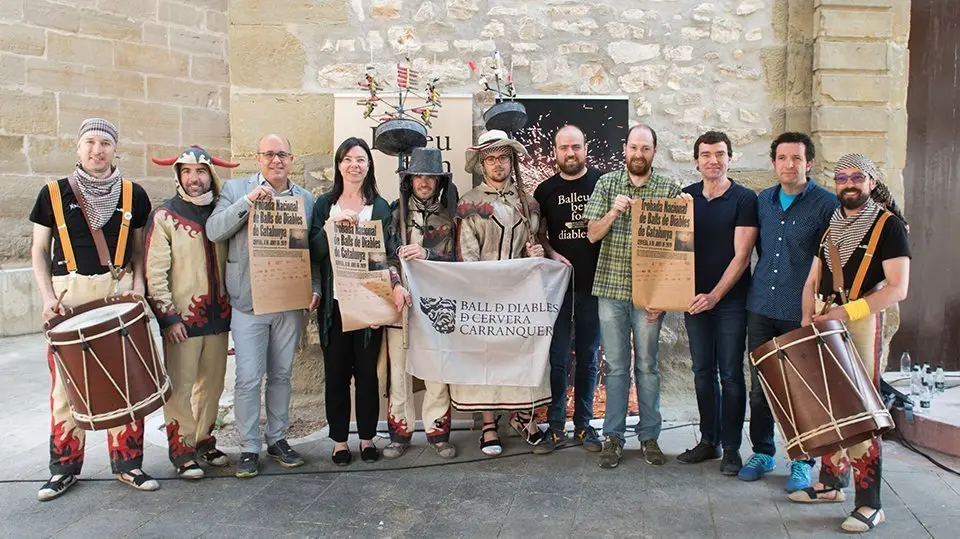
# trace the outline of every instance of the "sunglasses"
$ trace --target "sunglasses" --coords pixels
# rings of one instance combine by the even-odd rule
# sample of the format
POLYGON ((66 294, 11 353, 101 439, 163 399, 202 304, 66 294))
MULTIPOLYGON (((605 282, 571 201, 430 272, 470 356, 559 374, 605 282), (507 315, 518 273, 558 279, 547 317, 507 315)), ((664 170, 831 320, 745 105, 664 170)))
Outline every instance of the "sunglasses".
POLYGON ((834 182, 839 185, 843 185, 849 182, 856 184, 863 184, 868 178, 867 176, 861 173, 855 173, 848 176, 844 174, 839 174, 835 175, 834 182))

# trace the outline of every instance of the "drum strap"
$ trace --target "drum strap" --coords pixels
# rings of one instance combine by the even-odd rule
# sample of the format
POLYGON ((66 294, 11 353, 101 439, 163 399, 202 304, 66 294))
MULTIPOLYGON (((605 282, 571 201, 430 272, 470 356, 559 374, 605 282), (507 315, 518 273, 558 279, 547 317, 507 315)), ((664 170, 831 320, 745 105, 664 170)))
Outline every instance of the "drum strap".
POLYGON ((849 300, 854 301, 859 298, 864 279, 868 270, 879 242, 882 231, 887 220, 892 214, 888 211, 884 211, 879 218, 874 227, 866 251, 859 267, 850 293, 849 300))
POLYGON ((833 288, 840 296, 842 304, 847 303, 847 299, 844 284, 843 269, 841 265, 839 252, 837 246, 828 240, 827 239, 828 248, 828 252, 832 266, 831 270, 833 278, 833 288))
POLYGON ((68 272, 73 273, 77 272, 77 266, 72 245, 67 228, 62 203, 62 199, 58 181, 50 181, 48 185, 55 222, 61 246, 68 272))
POLYGON ((101 265, 107 267, 115 280, 119 281, 123 276, 125 271, 122 267, 131 217, 132 199, 132 183, 127 180, 122 180, 121 194, 122 204, 122 218, 115 257, 116 263, 111 262, 108 249, 102 229, 93 229, 90 225, 86 207, 86 201, 74 177, 70 176, 68 180, 80 207, 96 247, 101 265))

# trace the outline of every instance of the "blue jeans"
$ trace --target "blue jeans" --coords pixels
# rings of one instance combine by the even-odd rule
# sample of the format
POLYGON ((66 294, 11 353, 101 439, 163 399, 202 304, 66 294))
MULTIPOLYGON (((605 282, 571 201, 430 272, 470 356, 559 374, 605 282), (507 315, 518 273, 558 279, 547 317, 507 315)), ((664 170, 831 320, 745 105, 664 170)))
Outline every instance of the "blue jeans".
POLYGON ((658 439, 661 430, 662 418, 660 411, 660 375, 658 363, 659 337, 663 316, 652 322, 645 320, 648 313, 645 309, 633 307, 632 301, 623 301, 606 298, 598 298, 599 319, 601 323, 601 334, 606 365, 606 411, 603 427, 604 436, 612 436, 624 441, 631 378, 630 374, 631 356, 635 358, 633 370, 639 406, 639 421, 636 431, 641 441, 658 439), (633 350, 631 355, 631 329, 633 350))
POLYGON ((685 323, 689 339, 696 394, 700 416, 701 442, 713 445, 721 445, 724 450, 740 450, 746 403, 746 389, 743 367, 747 328, 745 299, 731 298, 720 301, 712 310, 695 315, 685 314, 685 323))
POLYGON ((593 405, 597 374, 597 360, 600 337, 597 298, 586 292, 574 291, 568 288, 554 327, 550 350, 551 381, 552 400, 548 410, 548 420, 552 428, 563 428, 566 417, 565 409, 568 380, 568 370, 571 347, 571 329, 574 330, 575 371, 574 390, 575 403, 573 421, 575 426, 586 426, 593 417, 593 405))

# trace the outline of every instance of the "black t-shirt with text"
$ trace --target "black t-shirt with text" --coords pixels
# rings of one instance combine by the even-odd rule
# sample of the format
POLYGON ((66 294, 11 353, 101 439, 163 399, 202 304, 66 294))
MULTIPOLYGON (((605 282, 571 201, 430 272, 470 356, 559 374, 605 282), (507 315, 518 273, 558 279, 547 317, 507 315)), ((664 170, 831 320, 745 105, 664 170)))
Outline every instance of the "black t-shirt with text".
POLYGON ((574 287, 576 291, 589 293, 592 289, 600 248, 600 241, 592 245, 587 238, 587 222, 583 216, 583 212, 602 172, 589 168, 587 172, 577 180, 566 180, 556 174, 542 182, 535 190, 534 197, 539 204, 543 220, 546 224, 548 240, 553 249, 570 261, 574 269, 574 287))
MULTIPOLYGON (((90 231, 67 179, 63 178, 58 181, 67 229, 76 260, 78 274, 86 275, 96 275, 108 272, 108 268, 102 266, 90 231)), ((31 222, 50 228, 52 232, 53 241, 52 262, 52 276, 64 275, 68 273, 55 220, 48 186, 44 185, 39 194, 29 217, 31 222)), ((145 190, 138 183, 133 183, 131 230, 146 226, 151 210, 151 203, 145 190)), ((122 218, 122 196, 117 205, 117 210, 102 229, 112 262, 116 250, 122 218)), ((133 234, 128 234, 124 261, 124 268, 128 265, 133 253, 133 234)))
MULTIPOLYGON (((860 290, 860 298, 864 297, 866 293, 874 288, 886 278, 882 265, 882 261, 903 257, 911 257, 905 224, 892 214, 886 221, 860 290)), ((877 224, 876 220, 853 253, 847 263, 843 268, 843 277, 846 295, 849 295, 869 243, 872 234, 877 224)), ((819 293, 825 298, 830 296, 833 292, 833 275, 826 263, 826 259, 829 255, 825 237, 818 247, 817 255, 821 261, 821 279, 819 293)), ((841 299, 837 297, 834 302, 841 303, 841 299)))

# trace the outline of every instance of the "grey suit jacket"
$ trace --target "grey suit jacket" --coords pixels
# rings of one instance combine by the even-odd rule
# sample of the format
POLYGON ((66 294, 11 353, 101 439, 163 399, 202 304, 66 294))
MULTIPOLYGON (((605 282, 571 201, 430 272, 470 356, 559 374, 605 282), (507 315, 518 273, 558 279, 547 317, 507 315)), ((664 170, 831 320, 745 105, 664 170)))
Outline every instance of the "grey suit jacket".
MULTIPOLYGON (((247 313, 253 313, 249 265, 248 234, 247 223, 252 207, 246 196, 260 184, 260 175, 256 174, 247 178, 229 180, 225 182, 216 205, 206 224, 206 234, 211 241, 218 242, 228 241, 228 256, 226 270, 226 287, 232 308, 247 313)), ((310 229, 315 199, 311 193, 291 181, 291 196, 302 196, 304 200, 308 232, 310 229)), ((313 293, 320 294, 321 290, 320 266, 316 264, 311 264, 313 293)))

